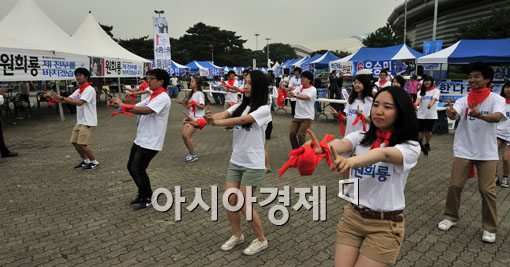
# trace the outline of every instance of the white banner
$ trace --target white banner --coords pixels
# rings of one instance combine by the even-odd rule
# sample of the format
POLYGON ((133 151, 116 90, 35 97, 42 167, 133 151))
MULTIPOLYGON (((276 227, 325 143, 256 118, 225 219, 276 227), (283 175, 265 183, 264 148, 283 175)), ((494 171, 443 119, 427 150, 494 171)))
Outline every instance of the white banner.
POLYGON ((20 50, 0 49, 0 81, 24 81, 47 80, 67 80, 74 79, 74 70, 79 67, 87 68, 90 64, 89 57, 85 56, 69 54, 40 51, 20 50))
POLYGON ((154 62, 155 64, 154 68, 169 69, 171 68, 171 49, 169 36, 168 29, 168 24, 165 17, 153 17, 154 39, 154 62))
POLYGON ((123 60, 106 58, 91 58, 90 70, 92 77, 107 77, 111 78, 124 77, 143 77, 145 72, 143 62, 132 62, 123 60))
POLYGON ((354 70, 353 62, 330 62, 330 72, 333 70, 342 70, 343 75, 350 76, 351 76, 355 73, 354 70))

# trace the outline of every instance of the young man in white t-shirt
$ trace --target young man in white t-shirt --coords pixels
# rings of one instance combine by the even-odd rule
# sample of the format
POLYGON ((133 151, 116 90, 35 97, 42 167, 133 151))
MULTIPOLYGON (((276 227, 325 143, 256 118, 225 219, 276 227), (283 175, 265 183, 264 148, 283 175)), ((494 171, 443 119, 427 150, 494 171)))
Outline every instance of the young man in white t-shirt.
POLYGON ((499 95, 490 92, 489 86, 495 73, 491 67, 483 63, 471 63, 469 70, 468 82, 470 89, 469 95, 458 99, 453 106, 449 106, 446 111, 449 118, 453 120, 460 120, 454 138, 454 158, 446 202, 445 219, 438 224, 439 229, 446 231, 456 224, 459 219, 460 197, 468 175, 468 171, 475 165, 478 173, 478 185, 482 200, 482 225, 483 231, 482 240, 491 243, 496 241, 497 214, 496 203, 496 191, 495 176, 499 157, 497 148, 496 133, 497 123, 505 119, 505 99, 499 95))
POLYGON ((169 76, 167 72, 161 69, 154 69, 149 72, 148 80, 150 88, 153 92, 151 97, 135 105, 123 104, 119 98, 112 99, 113 105, 121 111, 141 115, 138 124, 136 137, 132 146, 128 163, 128 170, 138 188, 138 196, 129 204, 133 205, 134 209, 143 209, 151 206, 152 191, 149 178, 146 172, 146 170, 154 156, 163 148, 171 102, 166 90, 169 80, 169 76))
POLYGON ((96 159, 92 150, 90 143, 93 131, 97 124, 96 97, 96 91, 90 84, 88 81, 90 74, 89 70, 82 68, 77 68, 74 73, 77 81, 79 85, 79 89, 75 90, 72 95, 68 97, 64 97, 57 95, 48 96, 64 104, 73 105, 77 106, 77 123, 72 130, 71 142, 83 161, 81 162, 73 168, 79 170, 91 170, 99 167, 99 163, 96 159))
POLYGON ((292 148, 295 149, 304 144, 307 131, 311 126, 312 122, 315 118, 315 101, 317 97, 317 93, 316 88, 311 85, 313 78, 313 73, 306 71, 301 74, 301 82, 302 86, 299 90, 289 91, 289 96, 296 99, 295 115, 290 128, 289 136, 292 148))

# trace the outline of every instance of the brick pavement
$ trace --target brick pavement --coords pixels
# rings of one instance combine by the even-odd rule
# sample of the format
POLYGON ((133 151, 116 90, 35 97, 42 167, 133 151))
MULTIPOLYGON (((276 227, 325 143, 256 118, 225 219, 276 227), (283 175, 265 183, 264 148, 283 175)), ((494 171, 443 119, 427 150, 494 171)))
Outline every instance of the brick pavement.
MULTIPOLYGON (((80 160, 68 141, 75 117, 67 113, 67 120, 61 124, 55 114, 50 114, 43 108, 36 112, 33 119, 18 121, 16 126, 8 126, 5 132, 7 142, 20 156, 16 158, 0 159, 0 177, 3 185, 0 189, 0 241, 0 266, 32 265, 66 265, 70 266, 119 265, 223 266, 227 264, 231 266, 331 266, 333 262, 335 229, 344 201, 338 198, 338 175, 329 171, 323 162, 313 177, 300 177, 295 170, 288 171, 283 180, 278 180, 273 172, 267 178, 267 187, 310 187, 316 185, 327 185, 327 222, 312 221, 312 211, 289 209, 290 219, 286 225, 276 226, 270 223, 267 215, 272 205, 257 209, 261 213, 270 248, 258 256, 244 256, 241 251, 247 244, 226 253, 218 248, 231 235, 227 219, 220 205, 217 222, 211 222, 210 214, 200 209, 190 213, 183 204, 181 222, 174 219, 174 207, 164 214, 153 209, 134 211, 127 204, 137 191, 126 170, 127 157, 135 134, 135 119, 131 117, 108 118, 110 110, 99 107, 99 125, 94 134, 93 147, 102 166, 98 169, 90 172, 78 172, 71 169, 80 160)), ((481 240, 481 202, 475 181, 468 182, 463 193, 460 223, 448 232, 439 231, 435 226, 442 217, 451 165, 453 135, 434 135, 432 142, 432 153, 428 158, 421 156, 418 164, 409 177, 406 191, 407 207, 405 212, 407 224, 405 240, 396 266, 510 266, 510 190, 498 188, 498 210, 500 223, 496 244, 484 244, 481 240)), ((210 204, 210 185, 219 185, 221 195, 231 148, 231 133, 224 132, 218 127, 204 129, 193 137, 201 160, 190 164, 184 163, 185 147, 180 136, 181 107, 173 103, 164 150, 156 156, 148 170, 153 188, 164 187, 174 192, 174 186, 180 185, 188 204, 193 200, 195 186, 204 189, 204 200, 210 204)), ((274 171, 283 163, 290 148, 287 136, 290 118, 280 113, 274 117, 274 129, 269 148, 274 171)), ((323 119, 312 126, 317 135, 338 132, 337 123, 323 119)), ((248 223, 242 222, 248 242, 254 238, 248 223)), ((291 206, 297 202, 297 194, 291 194, 291 206)))

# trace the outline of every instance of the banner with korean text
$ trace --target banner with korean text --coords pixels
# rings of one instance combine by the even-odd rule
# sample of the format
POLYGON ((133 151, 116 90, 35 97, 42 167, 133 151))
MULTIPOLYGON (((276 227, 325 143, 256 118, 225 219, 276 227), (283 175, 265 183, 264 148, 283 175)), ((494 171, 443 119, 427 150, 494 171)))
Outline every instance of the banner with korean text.
POLYGON ((85 56, 60 53, 55 53, 47 51, 27 50, 22 50, 0 49, 0 81, 25 81, 48 80, 67 80, 74 79, 74 70, 79 67, 88 67, 90 63, 89 57, 85 56))
POLYGON ((109 78, 126 77, 143 77, 146 71, 144 68, 144 62, 133 62, 125 60, 106 58, 98 58, 92 57, 90 61, 90 69, 92 77, 105 77, 109 78))
POLYGON ((155 62, 154 68, 169 69, 171 68, 171 49, 168 29, 168 25, 167 21, 165 17, 153 17, 154 41, 154 64, 155 62))

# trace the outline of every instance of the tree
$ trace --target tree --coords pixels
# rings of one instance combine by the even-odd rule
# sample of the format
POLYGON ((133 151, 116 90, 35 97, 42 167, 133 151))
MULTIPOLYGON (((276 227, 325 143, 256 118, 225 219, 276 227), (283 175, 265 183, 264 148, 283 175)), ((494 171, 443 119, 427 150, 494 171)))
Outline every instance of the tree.
POLYGON ((340 58, 346 57, 347 56, 351 54, 353 54, 352 53, 345 51, 338 50, 334 51, 326 50, 325 49, 321 50, 313 51, 310 55, 310 56, 314 56, 316 54, 323 54, 329 51, 330 52, 334 54, 336 56, 340 58))
MULTIPOLYGON (((269 57, 272 62, 282 62, 288 59, 293 58, 297 56, 294 50, 291 45, 287 44, 279 43, 269 43, 269 57)), ((257 58, 257 65, 267 67, 267 45, 260 51, 254 51, 255 55, 259 55, 257 58), (260 54, 263 54, 263 58, 264 59, 260 60, 260 54)))
POLYGON ((403 38, 400 34, 396 34, 394 30, 390 24, 387 22, 385 26, 378 29, 374 32, 369 34, 362 42, 364 46, 371 47, 382 47, 396 45, 403 43, 403 38))
POLYGON ((116 41, 117 41, 114 37, 113 33, 112 32, 113 28, 113 24, 112 26, 104 25, 100 23, 99 24, 101 27, 106 33, 107 34, 113 39, 116 41))
POLYGON ((131 52, 141 57, 146 58, 153 58, 154 56, 153 43, 153 39, 149 39, 148 35, 143 37, 124 40, 122 39, 118 40, 119 45, 120 45, 131 52))
POLYGON ((508 38, 510 35, 510 8, 504 8, 500 9, 493 9, 492 12, 493 16, 483 19, 478 20, 468 23, 463 26, 459 28, 459 32, 456 37, 459 39, 487 39, 508 38))

